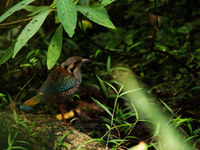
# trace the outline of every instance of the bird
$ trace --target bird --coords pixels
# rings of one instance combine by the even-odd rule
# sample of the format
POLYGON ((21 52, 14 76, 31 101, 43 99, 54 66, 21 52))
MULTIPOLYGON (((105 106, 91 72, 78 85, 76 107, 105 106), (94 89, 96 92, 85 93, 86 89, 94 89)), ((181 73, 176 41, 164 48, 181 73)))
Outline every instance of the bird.
POLYGON ((73 56, 71 57, 70 57, 59 66, 55 67, 52 71, 48 76, 44 83, 43 83, 36 96, 33 97, 24 102, 21 106, 20 104, 20 109, 24 110, 28 110, 30 109, 37 104, 42 102, 45 103, 52 105, 56 104, 57 105, 62 117, 64 124, 68 124, 65 119, 64 116, 63 105, 64 101, 65 101, 71 97, 69 96, 71 96, 76 93, 82 81, 81 70, 81 65, 85 63, 90 61, 89 59, 85 59, 79 56, 73 56))

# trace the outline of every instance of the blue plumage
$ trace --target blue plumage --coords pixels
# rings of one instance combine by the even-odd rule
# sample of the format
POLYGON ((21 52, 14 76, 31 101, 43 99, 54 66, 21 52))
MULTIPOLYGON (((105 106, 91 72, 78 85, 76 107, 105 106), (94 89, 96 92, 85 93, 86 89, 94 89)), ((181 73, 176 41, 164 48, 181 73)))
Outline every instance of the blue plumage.
POLYGON ((29 106, 20 105, 19 108, 23 110, 27 110, 26 111, 31 109, 33 107, 29 106))
POLYGON ((74 77, 69 74, 67 74, 63 72, 62 71, 60 67, 57 67, 48 77, 47 79, 42 86, 39 91, 41 93, 56 95, 69 89, 74 87, 76 83, 76 81, 75 77, 74 77))

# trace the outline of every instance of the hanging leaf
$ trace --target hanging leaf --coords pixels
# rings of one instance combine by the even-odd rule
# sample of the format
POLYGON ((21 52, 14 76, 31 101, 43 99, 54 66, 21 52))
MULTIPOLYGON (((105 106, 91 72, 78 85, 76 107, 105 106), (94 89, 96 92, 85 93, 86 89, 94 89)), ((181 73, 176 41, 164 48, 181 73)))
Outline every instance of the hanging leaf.
POLYGON ((106 27, 114 29, 116 28, 110 20, 108 16, 105 12, 100 9, 88 7, 89 6, 79 6, 81 5, 77 6, 76 7, 80 13, 81 13, 89 19, 98 24, 106 27))
POLYGON ((17 41, 14 48, 13 59, 19 51, 27 42, 39 29, 43 23, 48 14, 49 10, 49 7, 46 8, 46 9, 42 11, 31 20, 22 31, 19 36, 18 35, 17 41))
POLYGON ((58 15, 58 17, 64 28, 67 33, 68 33, 69 37, 72 37, 74 33, 74 31, 76 27, 77 18, 77 14, 75 6, 72 1, 73 0, 56 0, 56 4, 58 15))
POLYGON ((20 2, 15 5, 8 10, 2 15, 0 17, 0 22, 1 22, 11 15, 15 12, 24 8, 29 4, 33 2, 35 0, 24 0, 20 2))
POLYGON ((52 38, 48 48, 47 59, 47 68, 50 69, 55 65, 60 55, 62 47, 62 40, 63 42, 62 38, 63 30, 62 25, 60 25, 55 32, 52 38))
POLYGON ((14 46, 14 44, 13 44, 6 50, 5 51, 3 55, 0 59, 0 65, 4 63, 10 58, 12 57, 14 46))

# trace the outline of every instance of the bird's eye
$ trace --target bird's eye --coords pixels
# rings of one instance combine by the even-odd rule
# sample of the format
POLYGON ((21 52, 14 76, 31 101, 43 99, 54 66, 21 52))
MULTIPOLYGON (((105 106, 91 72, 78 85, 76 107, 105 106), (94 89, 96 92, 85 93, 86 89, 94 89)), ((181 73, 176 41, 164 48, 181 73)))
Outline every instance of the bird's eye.
POLYGON ((65 65, 64 68, 66 71, 68 69, 69 65, 65 65))
POLYGON ((75 68, 80 62, 76 61, 74 64, 75 68))

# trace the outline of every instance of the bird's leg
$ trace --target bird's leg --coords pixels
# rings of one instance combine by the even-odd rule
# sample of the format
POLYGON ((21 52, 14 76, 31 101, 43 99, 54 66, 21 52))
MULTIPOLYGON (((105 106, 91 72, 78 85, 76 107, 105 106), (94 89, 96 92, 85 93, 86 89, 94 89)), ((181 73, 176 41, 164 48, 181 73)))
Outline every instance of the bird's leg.
POLYGON ((64 116, 63 105, 61 104, 57 106, 59 107, 58 108, 61 114, 63 122, 62 121, 62 125, 69 125, 71 124, 67 122, 64 116))

